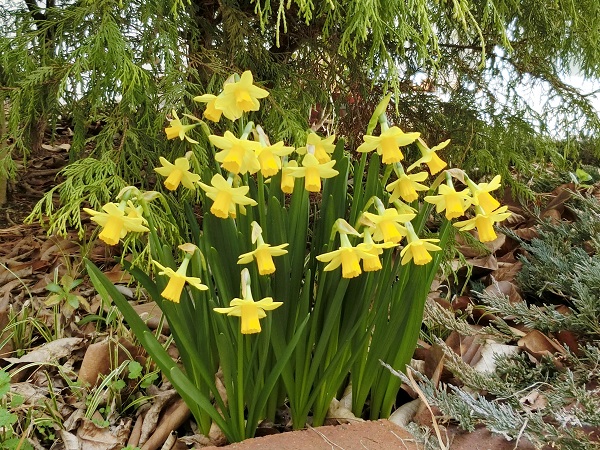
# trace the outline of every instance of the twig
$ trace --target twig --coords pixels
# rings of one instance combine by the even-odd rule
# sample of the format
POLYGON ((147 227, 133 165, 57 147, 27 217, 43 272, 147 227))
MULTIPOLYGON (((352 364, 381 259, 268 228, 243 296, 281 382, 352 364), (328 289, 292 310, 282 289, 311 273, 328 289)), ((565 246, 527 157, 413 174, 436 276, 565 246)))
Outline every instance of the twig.
POLYGON ((444 443, 441 434, 438 424, 432 409, 426 398, 424 394, 414 379, 411 367, 407 366, 406 374, 410 381, 412 387, 419 397, 424 403, 431 415, 432 419, 432 424, 436 433, 437 438, 439 443, 442 450, 449 450, 449 446, 448 443, 444 443))
POLYGON ((328 438, 321 432, 310 426, 308 426, 308 428, 318 434, 324 440, 329 444, 331 445, 331 449, 334 450, 334 446, 342 450, 346 450, 344 448, 336 444, 328 438))

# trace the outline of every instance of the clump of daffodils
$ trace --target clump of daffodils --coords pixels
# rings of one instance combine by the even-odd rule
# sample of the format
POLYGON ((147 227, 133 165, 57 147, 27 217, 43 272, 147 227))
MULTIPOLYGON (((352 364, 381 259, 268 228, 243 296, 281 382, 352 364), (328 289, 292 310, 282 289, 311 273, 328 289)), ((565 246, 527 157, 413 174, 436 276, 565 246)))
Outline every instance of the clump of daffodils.
MULTIPOLYGON (((398 126, 390 126, 385 116, 386 103, 378 107, 380 133, 367 133, 357 151, 363 153, 376 151, 384 164, 391 165, 392 178, 385 188, 387 197, 374 197, 368 201, 356 224, 350 225, 343 217, 336 220, 326 251, 316 256, 317 260, 325 264, 323 271, 332 271, 341 267, 342 278, 353 278, 382 269, 382 254, 396 248, 401 258, 401 264, 428 265, 432 260, 432 253, 442 250, 439 239, 419 236, 413 221, 418 217, 419 201, 430 204, 449 221, 464 217, 472 207, 474 215, 454 223, 459 230, 476 230, 481 241, 486 242, 496 239, 494 225, 511 215, 490 193, 500 188, 500 175, 490 182, 476 184, 461 171, 445 170, 447 163, 436 153, 449 145, 449 139, 430 148, 417 132, 405 132, 398 126), (420 159, 405 167, 403 147, 415 144, 421 154, 420 159), (437 179, 427 184, 427 180, 441 172, 437 179), (463 187, 455 188, 457 178, 463 187)), ((208 134, 207 139, 216 150, 215 159, 221 169, 207 181, 191 170, 192 151, 170 163, 164 156, 159 158, 161 165, 154 170, 163 178, 164 187, 169 191, 176 191, 182 186, 188 190, 200 189, 204 209, 221 220, 236 220, 239 214, 246 214, 246 208, 260 206, 257 199, 251 197, 247 177, 261 177, 261 182, 269 182, 279 174, 279 185, 270 184, 272 190, 277 188, 289 195, 296 189, 304 189, 310 193, 320 192, 327 181, 339 175, 333 155, 335 148, 335 135, 321 136, 311 131, 307 134, 305 144, 297 149, 281 141, 271 145, 268 135, 259 127, 248 121, 240 136, 228 130, 221 134, 208 134)), ((268 97, 268 91, 255 85, 251 72, 247 71, 240 76, 233 75, 225 81, 221 93, 196 96, 193 100, 206 104, 203 118, 217 123, 223 116, 234 122, 246 113, 260 110, 260 101, 268 97)), ((109 245, 115 245, 130 232, 143 233, 149 230, 141 209, 127 198, 118 203, 108 203, 102 207, 103 213, 84 208, 102 228, 99 238, 109 245)), ((241 298, 232 299, 228 308, 213 308, 217 312, 241 317, 242 334, 258 333, 261 329, 259 319, 281 304, 268 298, 255 302, 252 298, 248 269, 241 272, 241 298)), ((254 221, 248 231, 253 249, 238 256, 237 263, 246 265, 255 262, 260 276, 268 277, 276 271, 274 258, 287 254, 288 243, 265 243, 260 223, 254 221)), ((186 253, 176 270, 153 260, 159 275, 170 278, 162 294, 165 299, 177 303, 186 284, 200 290, 208 289, 198 278, 188 277, 186 273, 189 261, 196 250, 190 243, 180 248, 186 253)), ((202 123, 201 129, 209 129, 200 119, 187 113, 182 116, 193 123, 184 124, 176 112, 172 111, 169 126, 165 128, 166 138, 186 140, 192 145, 198 142, 189 135, 202 123)))

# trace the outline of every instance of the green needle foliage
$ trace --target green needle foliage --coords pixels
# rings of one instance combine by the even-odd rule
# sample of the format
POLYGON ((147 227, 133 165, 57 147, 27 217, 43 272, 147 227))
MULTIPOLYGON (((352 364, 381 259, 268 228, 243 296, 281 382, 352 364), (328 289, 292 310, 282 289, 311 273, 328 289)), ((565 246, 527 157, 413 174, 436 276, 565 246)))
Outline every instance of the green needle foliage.
MULTIPOLYGON (((435 143, 452 137, 453 146, 448 158, 453 165, 486 173, 501 173, 507 181, 511 165, 525 176, 533 170, 532 160, 549 158, 564 164, 563 156, 576 157, 581 138, 597 152, 598 117, 590 105, 590 98, 563 80, 565 73, 574 71, 593 78, 600 74, 599 34, 600 16, 596 0, 566 1, 516 0, 473 1, 392 0, 367 2, 361 0, 295 1, 103 0, 13 0, 0 13, 0 98, 8 113, 7 135, 12 139, 0 165, 0 177, 16 173, 12 158, 26 158, 40 149, 44 131, 52 133, 59 121, 68 120, 74 133, 70 156, 73 163, 88 156, 102 162, 95 177, 99 183, 108 183, 114 177, 136 181, 144 188, 155 179, 146 176, 156 163, 158 154, 167 156, 173 149, 156 137, 164 123, 164 113, 174 107, 197 112, 190 100, 196 92, 213 92, 231 72, 249 69, 270 88, 272 108, 259 119, 275 138, 298 143, 311 109, 314 122, 330 127, 335 117, 335 132, 352 145, 359 139, 373 108, 389 87, 395 92, 396 122, 408 129, 423 130, 424 138, 435 143), (533 85, 548 97, 540 112, 531 110, 524 97, 533 85), (568 139, 559 145, 550 138, 557 135, 568 139)), ((30 219, 49 217, 52 231, 65 232, 68 225, 80 227, 80 218, 67 203, 96 202, 94 187, 77 194, 62 184, 57 188, 62 204, 54 207, 49 194, 36 208, 30 219)), ((516 194, 527 195, 527 188, 515 181, 516 194)), ((81 178, 82 166, 63 176, 81 178)), ((110 199, 108 192, 101 192, 101 204, 110 199)))

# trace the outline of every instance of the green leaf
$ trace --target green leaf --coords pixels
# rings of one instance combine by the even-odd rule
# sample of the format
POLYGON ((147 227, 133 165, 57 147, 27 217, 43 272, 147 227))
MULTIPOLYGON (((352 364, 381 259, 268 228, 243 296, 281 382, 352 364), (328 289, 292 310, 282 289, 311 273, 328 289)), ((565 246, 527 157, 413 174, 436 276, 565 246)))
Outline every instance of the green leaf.
POLYGON ((9 404, 10 406, 10 408, 16 408, 20 406, 24 403, 24 397, 21 395, 17 394, 13 394, 11 400, 9 404))
POLYGON ((146 389, 152 385, 157 378, 158 380, 158 374, 155 372, 148 374, 141 380, 140 386, 142 389, 146 389))
POLYGON ((64 292, 63 288, 59 284, 52 282, 46 286, 46 290, 58 294, 64 294, 64 292))
POLYGON ((17 417, 16 415, 11 413, 5 409, 0 408, 0 428, 4 427, 8 427, 15 423, 17 421, 17 417))
POLYGON ((10 384, 11 378, 7 371, 2 370, 1 372, 0 370, 0 398, 1 398, 9 391, 10 387, 10 384))
POLYGON ((74 294, 68 294, 66 298, 67 302, 72 308, 77 309, 79 306, 79 296, 74 294))
POLYGON ((113 389, 116 391, 120 391, 126 387, 126 384, 124 380, 115 380, 111 385, 112 389, 113 389))
POLYGON ((142 366, 139 362, 133 360, 128 362, 128 378, 131 379, 136 379, 140 377, 141 376, 143 367, 142 366))

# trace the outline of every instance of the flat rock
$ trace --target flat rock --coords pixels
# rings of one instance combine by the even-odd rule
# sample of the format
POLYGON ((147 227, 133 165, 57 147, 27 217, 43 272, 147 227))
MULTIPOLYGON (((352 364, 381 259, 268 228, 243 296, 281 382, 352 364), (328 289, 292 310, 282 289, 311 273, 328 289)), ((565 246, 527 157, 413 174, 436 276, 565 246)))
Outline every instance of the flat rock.
POLYGON ((334 450, 340 449, 349 450, 389 450, 393 449, 414 450, 418 449, 413 436, 402 428, 387 420, 381 420, 331 426, 326 426, 297 431, 265 436, 246 440, 240 443, 236 443, 223 447, 205 447, 205 450, 334 450))

